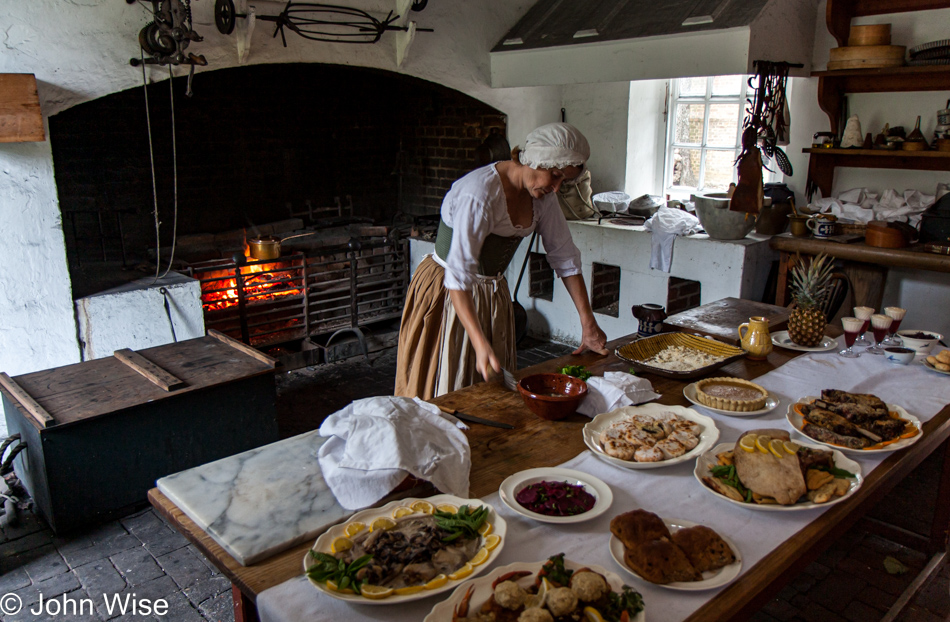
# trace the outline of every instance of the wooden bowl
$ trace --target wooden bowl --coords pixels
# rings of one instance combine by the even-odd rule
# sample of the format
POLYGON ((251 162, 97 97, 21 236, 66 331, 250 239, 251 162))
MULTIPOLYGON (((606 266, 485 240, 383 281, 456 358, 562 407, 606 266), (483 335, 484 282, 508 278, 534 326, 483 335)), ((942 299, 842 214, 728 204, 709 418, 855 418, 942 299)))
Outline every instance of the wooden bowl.
POLYGON ((848 46, 888 46, 891 42, 891 24, 876 24, 874 25, 852 25, 849 33, 848 46))
POLYGON ((518 389, 527 407, 541 419, 550 420, 560 420, 575 412, 588 392, 587 384, 582 380, 565 374, 551 373, 542 373, 523 377, 518 384, 518 389))
POLYGON ((889 227, 885 221, 870 221, 867 225, 865 236, 865 243, 869 246, 884 248, 901 248, 908 246, 908 241, 904 234, 898 229, 889 227))

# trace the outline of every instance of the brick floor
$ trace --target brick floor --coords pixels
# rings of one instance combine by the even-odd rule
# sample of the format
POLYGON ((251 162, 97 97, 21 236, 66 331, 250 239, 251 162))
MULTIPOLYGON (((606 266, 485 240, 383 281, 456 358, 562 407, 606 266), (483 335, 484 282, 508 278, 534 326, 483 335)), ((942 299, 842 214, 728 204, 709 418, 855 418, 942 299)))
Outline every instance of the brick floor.
MULTIPOLYGON (((0 617, 5 622, 25 621, 150 619, 180 622, 233 621, 230 583, 188 542, 149 508, 69 538, 56 538, 40 519, 27 510, 17 526, 0 531, 0 596, 13 591, 27 604, 35 603, 41 590, 45 598, 64 594, 75 599, 92 598, 96 611, 77 616, 35 617, 25 611, 16 616, 0 617), (134 592, 140 598, 165 598, 170 611, 163 617, 124 617, 116 610, 109 615, 101 596, 134 592)), ((842 537, 751 618, 757 622, 872 622, 880 620, 927 561, 924 555, 873 534, 855 530, 842 537), (891 576, 884 569, 883 560, 890 555, 910 569, 904 576, 891 576)), ((395 363, 394 347, 371 355, 277 375, 279 428, 282 438, 317 428, 326 416, 359 397, 392 394, 395 363)), ((938 456, 927 460, 896 493, 886 498, 871 513, 875 516, 919 531, 929 525, 941 463, 938 456)), ((950 620, 950 568, 944 566, 935 579, 920 592, 900 620, 908 622, 934 622, 950 620)), ((527 339, 519 346, 519 369, 572 352, 571 347, 527 339)))

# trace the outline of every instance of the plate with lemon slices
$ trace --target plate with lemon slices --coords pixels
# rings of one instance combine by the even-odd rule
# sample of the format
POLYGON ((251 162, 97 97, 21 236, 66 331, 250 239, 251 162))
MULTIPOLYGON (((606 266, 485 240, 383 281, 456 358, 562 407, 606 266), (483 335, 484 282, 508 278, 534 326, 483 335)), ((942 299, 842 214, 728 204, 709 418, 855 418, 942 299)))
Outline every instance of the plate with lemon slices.
POLYGON ((358 512, 344 523, 336 525, 320 536, 303 560, 304 571, 310 583, 319 590, 336 599, 368 605, 388 605, 418 600, 453 589, 467 579, 482 572, 502 551, 506 533, 506 522, 491 505, 477 499, 468 499, 442 494, 424 499, 408 498, 358 512), (409 556, 419 572, 394 571, 404 566, 400 556, 409 556), (427 549, 430 554, 441 554, 439 559, 423 559, 412 547, 427 549), (434 575, 421 565, 426 561, 435 571, 434 575))
MULTIPOLYGON (((711 477, 713 467, 722 466, 718 455, 736 451, 755 451, 782 456, 784 460, 794 457, 799 447, 828 452, 828 448, 810 443, 767 438, 765 444, 752 445, 742 450, 737 443, 725 443, 717 445, 697 459, 694 474, 697 480, 705 491, 720 499, 751 510, 778 512, 800 511, 827 507, 845 500, 854 494, 863 483, 862 469, 859 463, 850 459, 838 450, 831 450, 834 467, 838 471, 833 477, 847 480, 846 487, 841 494, 829 495, 829 499, 819 502, 812 501, 803 496, 798 502, 788 505, 779 505, 773 500, 769 503, 739 500, 711 488, 704 480, 711 477)), ((754 441, 762 440, 763 436, 757 436, 754 441)))

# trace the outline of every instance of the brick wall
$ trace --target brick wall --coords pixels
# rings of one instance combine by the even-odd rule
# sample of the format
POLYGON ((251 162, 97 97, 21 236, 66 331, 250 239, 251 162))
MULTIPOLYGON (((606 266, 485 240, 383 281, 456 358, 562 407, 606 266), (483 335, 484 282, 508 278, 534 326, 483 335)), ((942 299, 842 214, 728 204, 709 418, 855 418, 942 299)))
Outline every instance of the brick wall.
POLYGON ((591 290, 591 305, 594 311, 614 317, 619 317, 620 278, 622 273, 619 267, 603 264, 592 263, 591 290))
MULTIPOLYGON (((452 181, 476 167, 474 150, 493 130, 506 135, 506 117, 496 110, 461 93, 413 77, 371 69, 315 64, 291 64, 230 68, 196 75, 193 98, 184 97, 185 78, 174 79, 178 188, 178 235, 225 231, 288 218, 288 203, 299 212, 308 200, 315 206, 332 206, 335 197, 352 196, 354 214, 388 225, 398 209, 411 214, 435 213, 452 181)), ((143 88, 138 87, 76 106, 50 118, 50 137, 71 273, 80 265, 120 259, 119 224, 130 261, 143 260, 155 243, 151 173, 143 88)), ((171 123, 168 80, 148 86, 163 247, 171 243, 173 213, 171 123)))
POLYGON ((701 285, 698 281, 694 281, 675 277, 670 277, 668 283, 668 293, 666 309, 667 313, 671 315, 677 313, 699 306, 701 298, 701 285))

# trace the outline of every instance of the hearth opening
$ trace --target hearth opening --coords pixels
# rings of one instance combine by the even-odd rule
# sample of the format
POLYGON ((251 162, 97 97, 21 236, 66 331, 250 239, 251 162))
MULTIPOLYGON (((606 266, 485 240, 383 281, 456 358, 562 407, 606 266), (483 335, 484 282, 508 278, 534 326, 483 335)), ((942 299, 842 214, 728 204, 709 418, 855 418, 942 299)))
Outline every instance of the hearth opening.
POLYGON ((674 314, 700 306, 701 296, 701 282, 675 277, 670 277, 668 281, 668 289, 666 309, 668 314, 674 314))
POLYGON ((591 291, 591 306, 595 312, 614 317, 619 317, 619 305, 621 272, 620 267, 594 262, 592 266, 591 291))

